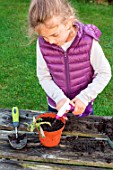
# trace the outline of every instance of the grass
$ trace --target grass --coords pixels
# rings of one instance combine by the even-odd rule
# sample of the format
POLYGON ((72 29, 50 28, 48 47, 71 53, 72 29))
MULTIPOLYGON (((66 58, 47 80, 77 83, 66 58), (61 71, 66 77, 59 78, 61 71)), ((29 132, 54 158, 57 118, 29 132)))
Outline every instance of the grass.
MULTIPOLYGON (((5 1, 0 0, 0 24, 1 22, 0 42, 1 46, 0 51, 0 84, 0 108, 12 108, 13 106, 17 106, 21 109, 42 110, 47 110, 46 96, 44 92, 38 82, 36 75, 36 41, 31 45, 27 45, 28 41, 26 29, 27 27, 27 17, 29 5, 30 0, 8 0, 10 1, 4 0, 5 1)), ((112 51, 113 43, 113 28, 113 6, 109 6, 79 3, 74 0, 71 2, 77 10, 79 14, 79 18, 85 23, 91 23, 97 25, 101 30, 103 34, 100 40, 100 43, 104 51, 106 56, 110 63, 112 70, 113 74, 113 49, 112 51)), ((104 90, 97 98, 94 105, 94 110, 96 115, 113 115, 113 106, 112 101, 113 103, 113 79, 111 79, 110 83, 104 90)))

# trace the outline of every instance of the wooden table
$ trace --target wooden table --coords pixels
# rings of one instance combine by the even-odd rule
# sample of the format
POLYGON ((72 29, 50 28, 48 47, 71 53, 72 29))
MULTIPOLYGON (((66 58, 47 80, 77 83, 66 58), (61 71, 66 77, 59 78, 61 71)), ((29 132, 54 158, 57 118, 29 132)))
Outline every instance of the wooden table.
POLYGON ((95 135, 99 134, 97 130, 96 126, 101 123, 103 119, 112 119, 112 117, 107 117, 91 116, 83 118, 78 118, 72 115, 73 114, 68 114, 69 119, 68 120, 65 128, 62 135, 60 144, 53 148, 47 148, 41 145, 39 141, 37 132, 27 132, 25 122, 29 123, 32 121, 32 117, 40 114, 44 112, 25 110, 20 110, 20 125, 18 129, 20 133, 26 132, 28 138, 28 142, 26 147, 20 150, 16 150, 12 148, 9 144, 8 139, 8 134, 14 133, 14 129, 12 125, 11 114, 11 109, 0 109, 0 170, 6 169, 19 170, 25 169, 56 170, 98 170, 113 169, 113 150, 105 140, 104 143, 104 150, 97 150, 96 148, 90 153, 84 150, 84 152, 80 151, 79 147, 77 152, 75 148, 79 144, 85 146, 86 138, 87 140, 86 136, 95 135))

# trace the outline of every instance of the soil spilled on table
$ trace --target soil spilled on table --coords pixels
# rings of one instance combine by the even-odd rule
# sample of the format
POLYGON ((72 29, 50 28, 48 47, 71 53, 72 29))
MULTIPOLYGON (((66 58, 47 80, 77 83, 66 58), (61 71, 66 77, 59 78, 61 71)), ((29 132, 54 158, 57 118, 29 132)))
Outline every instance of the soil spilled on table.
POLYGON ((107 135, 113 142, 113 119, 112 117, 110 118, 105 117, 105 118, 97 116, 86 117, 82 118, 78 118, 70 114, 69 116, 68 114, 68 120, 65 127, 64 132, 67 132, 68 130, 68 136, 65 136, 64 139, 61 140, 61 149, 63 150, 62 146, 63 147, 67 149, 67 153, 72 152, 74 152, 77 157, 80 158, 87 158, 90 160, 91 160, 93 156, 96 160, 96 158, 105 160, 105 162, 109 163, 113 162, 113 157, 112 150, 113 150, 106 138, 106 139, 91 137, 90 138, 90 134, 95 135, 95 136, 100 134, 101 135, 107 135), (79 135, 81 136, 75 136, 73 135, 74 133, 79 135), (86 133, 86 138, 85 136, 86 133), (89 133, 89 138, 88 136, 89 133), (82 135, 83 133, 83 137, 82 135))
POLYGON ((63 139, 62 139, 60 143, 62 152, 63 152, 63 148, 65 151, 65 146, 66 148, 67 154, 71 155, 71 153, 74 153, 74 156, 78 158, 76 159, 79 159, 91 161, 94 159, 94 162, 97 158, 97 160, 102 161, 100 160, 107 162, 105 163, 109 163, 113 162, 113 158, 112 149, 109 145, 107 141, 102 140, 93 138, 85 137, 68 136, 67 136, 63 139))
POLYGON ((74 136, 72 137, 67 137, 65 141, 67 146, 68 146, 68 144, 72 143, 71 148, 72 151, 83 152, 88 152, 88 154, 90 154, 96 151, 103 152, 105 151, 106 143, 107 145, 106 141, 98 140, 94 139, 96 138, 78 137, 78 138, 74 136))
POLYGON ((66 130, 71 132, 73 131, 82 133, 97 134, 103 134, 108 136, 111 140, 112 142, 113 140, 113 118, 109 119, 101 118, 97 117, 99 116, 95 117, 96 116, 89 117, 79 118, 72 116, 69 115, 68 118, 68 122, 67 120, 66 125, 64 131, 66 130))
MULTIPOLYGON (((64 123, 60 120, 56 120, 55 118, 45 117, 44 118, 43 117, 41 121, 39 121, 40 122, 50 122, 51 124, 51 126, 50 126, 47 124, 45 124, 41 125, 42 129, 45 131, 51 132, 56 131, 60 129, 64 126, 64 123)), ((38 121, 39 120, 35 121, 38 123, 38 121)))
POLYGON ((105 133, 113 142, 113 118, 109 120, 107 120, 103 119, 101 123, 97 125, 94 126, 98 129, 98 132, 103 133, 105 133))

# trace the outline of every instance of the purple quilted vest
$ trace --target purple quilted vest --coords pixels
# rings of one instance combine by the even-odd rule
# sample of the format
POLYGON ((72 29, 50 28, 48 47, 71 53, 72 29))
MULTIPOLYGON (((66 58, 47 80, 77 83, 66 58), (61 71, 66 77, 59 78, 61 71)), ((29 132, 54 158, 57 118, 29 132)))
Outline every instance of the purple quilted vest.
MULTIPOLYGON (((76 23, 75 26, 78 27, 78 33, 70 47, 68 48, 66 52, 60 47, 56 45, 52 45, 45 41, 43 38, 39 37, 39 43, 42 54, 46 62, 53 80, 55 82, 68 98, 72 99, 77 95, 91 83, 94 77, 94 72, 92 67, 90 63, 90 54, 93 38, 97 40, 98 40, 101 34, 101 33, 97 27, 93 25, 84 25, 81 23, 76 23)), ((56 106, 55 102, 50 98, 48 96, 48 103, 54 107, 56 106)))

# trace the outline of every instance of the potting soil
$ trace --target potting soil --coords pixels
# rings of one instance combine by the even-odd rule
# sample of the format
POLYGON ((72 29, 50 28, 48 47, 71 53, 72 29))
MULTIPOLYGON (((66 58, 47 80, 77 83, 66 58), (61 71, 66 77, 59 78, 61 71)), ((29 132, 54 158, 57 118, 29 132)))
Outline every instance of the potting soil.
MULTIPOLYGON (((54 118, 47 117, 43 117, 42 119, 43 120, 39 122, 50 122, 51 124, 51 126, 50 126, 47 124, 45 124, 41 125, 42 129, 45 131, 51 132, 56 131, 62 128, 64 124, 61 120, 57 120, 54 118), (56 120, 56 121, 55 122, 55 120, 56 120), (53 124, 53 122, 54 122, 54 123, 53 124)), ((38 123, 38 120, 37 121, 38 123)))

